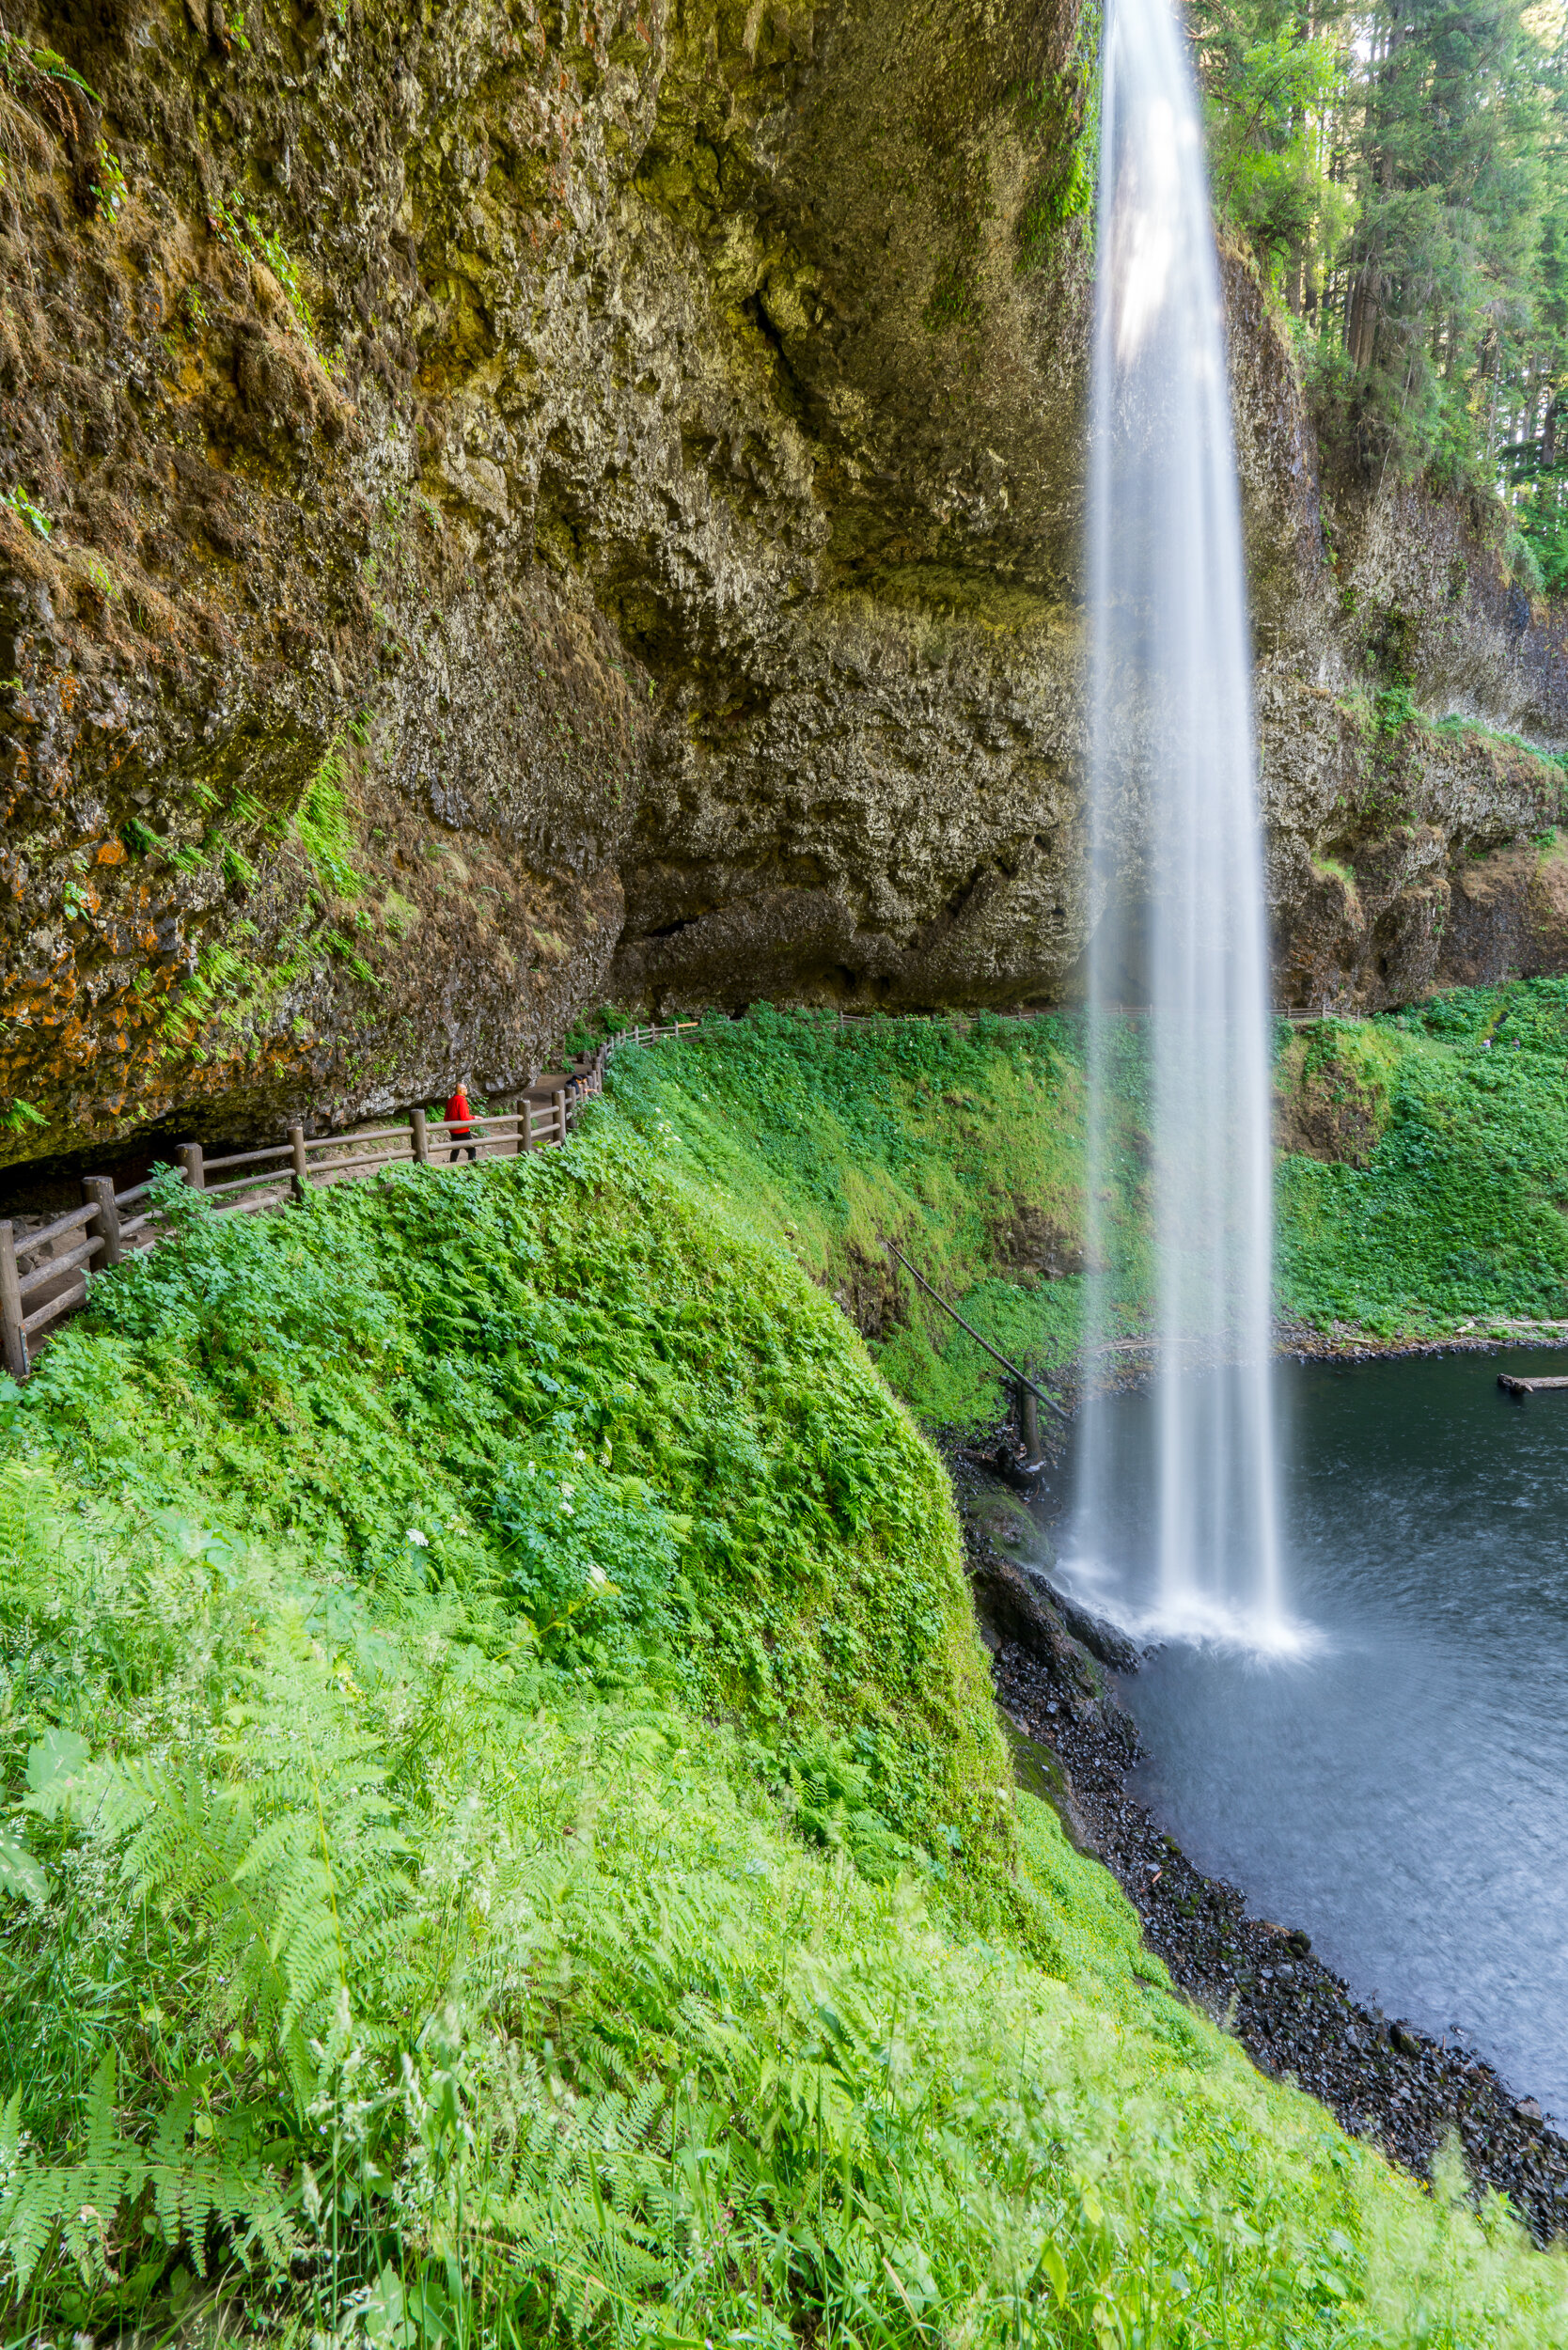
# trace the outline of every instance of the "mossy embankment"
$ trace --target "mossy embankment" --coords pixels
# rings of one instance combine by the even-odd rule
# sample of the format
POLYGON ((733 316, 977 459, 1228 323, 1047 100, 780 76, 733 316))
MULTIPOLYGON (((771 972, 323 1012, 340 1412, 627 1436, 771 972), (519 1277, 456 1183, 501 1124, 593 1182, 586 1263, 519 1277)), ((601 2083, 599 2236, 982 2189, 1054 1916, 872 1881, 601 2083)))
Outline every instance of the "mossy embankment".
MULTIPOLYGON (((1001 1374, 922 1297, 886 1251, 889 1239, 1006 1354, 1047 1372, 1071 1366, 1081 1341, 1085 1258, 1085 1089, 1081 1024, 1069 1020, 892 1021, 841 1028, 833 1015, 759 1010, 742 1022, 710 1024, 671 1052, 622 1057, 614 1071, 617 1109, 642 1135, 663 1136, 684 1173, 792 1255, 857 1324, 881 1371, 926 1424, 976 1427, 1005 1411, 1001 1374)), ((1136 1292, 1144 1273, 1133 1176, 1137 1143, 1130 1118, 1121 1170, 1129 1176, 1109 1213, 1136 1292)))
MULTIPOLYGON (((225 2298, 262 2335, 385 2343, 924 2342, 1543 2344, 1568 2339, 1568 2276, 1491 2204, 1470 2217, 1456 2178, 1430 2198, 1177 2000, 1109 1876, 1068 1847, 1049 1809, 1014 1791, 969 1614, 950 1500, 935 1458, 794 1247, 849 1247, 808 1182, 729 1196, 695 1124, 705 1062, 683 1048, 664 1063, 630 1060, 572 1151, 470 1171, 400 1171, 279 1215, 212 1223, 189 1201, 180 1238, 107 1279, 5 1415, 0 1477, 0 1701, 9 1812, 0 1835, 0 1945, 5 1960, 0 2272, 13 2338, 200 2323, 225 2298)), ((954 1276, 980 1258, 992 1192, 962 1160, 926 1207, 954 1276)), ((1006 1079, 1023 1101, 1049 1089, 1037 1038, 1006 1079)), ((891 1120, 867 1183, 902 1185, 891 1120)))
POLYGON ((1429 1340, 1499 1324, 1561 1320, 1568 1315, 1568 980, 1542 978, 1495 989, 1460 990, 1368 1023, 1325 1023, 1302 1035, 1278 1062, 1282 1139, 1298 1147, 1280 1160, 1278 1179, 1278 1287, 1281 1313, 1337 1340, 1383 1343, 1429 1340))
MULTIPOLYGON (((996 1347, 1039 1375, 1076 1378, 1085 1307, 1083 1031, 1078 1020, 889 1023, 842 1031, 830 1016, 762 1011, 739 1024, 715 1024, 673 1053, 623 1062, 616 1079, 621 1113, 644 1134, 666 1133, 682 1165, 791 1252, 856 1321, 881 1371, 924 1422, 973 1431, 1008 1410, 1004 1376, 890 1262, 890 1238, 996 1347)), ((1568 980, 1546 979, 1450 994, 1375 1020, 1278 1026, 1275 1061, 1278 1314, 1298 1342, 1352 1347, 1429 1342, 1497 1325, 1568 1318, 1568 980)), ((1130 1339, 1149 1329, 1147 1076, 1142 1032, 1131 1023, 1115 1042, 1116 1090, 1104 1214, 1116 1329, 1130 1339)))

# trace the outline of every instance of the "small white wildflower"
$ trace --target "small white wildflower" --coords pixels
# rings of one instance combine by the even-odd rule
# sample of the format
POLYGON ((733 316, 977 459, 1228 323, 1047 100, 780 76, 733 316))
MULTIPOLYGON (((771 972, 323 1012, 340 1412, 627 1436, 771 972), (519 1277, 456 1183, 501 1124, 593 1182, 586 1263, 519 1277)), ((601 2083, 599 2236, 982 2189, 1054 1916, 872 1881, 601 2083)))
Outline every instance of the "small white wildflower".
POLYGON ((587 1572, 587 1578, 589 1584, 595 1587, 603 1587, 608 1582, 608 1577, 602 1567, 595 1563, 589 1566, 587 1572))
POLYGON ((579 1448, 573 1451, 572 1458, 579 1463, 585 1463, 588 1457, 586 1449, 579 1448))
POLYGON ((569 1515, 574 1514, 574 1505, 570 1501, 563 1500, 561 1506, 563 1513, 569 1515))
POLYGON ((412 1528, 407 1530, 406 1540, 416 1547, 429 1547, 429 1538, 424 1532, 412 1528))
POLYGON ((573 1482, 563 1482, 561 1489, 563 1499, 570 1498, 573 1496, 575 1490, 573 1482))
POLYGON ((536 1475, 536 1464, 531 1459, 526 1465, 525 1473, 527 1477, 532 1478, 536 1475))

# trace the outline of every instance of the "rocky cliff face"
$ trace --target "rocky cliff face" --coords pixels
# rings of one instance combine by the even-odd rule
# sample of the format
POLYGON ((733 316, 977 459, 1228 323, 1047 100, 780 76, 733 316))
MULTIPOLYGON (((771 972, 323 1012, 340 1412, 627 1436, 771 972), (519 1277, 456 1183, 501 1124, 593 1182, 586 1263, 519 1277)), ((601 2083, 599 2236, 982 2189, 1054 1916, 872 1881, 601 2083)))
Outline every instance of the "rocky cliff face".
MULTIPOLYGON (((939 2, 487 1, 275 8, 227 0, 59 0, 7 29, 0 95, 0 664, 6 721, 0 1119, 11 1160, 88 1149, 149 1125, 208 1135, 380 1110, 438 1091, 463 1068, 494 1092, 542 1064, 574 1007, 606 991, 664 1005, 777 995, 859 1003, 1020 1002, 1070 990, 1089 921, 1077 772, 1082 728, 1077 561, 1087 313, 1074 11, 939 2)), ((1323 485, 1287 353, 1239 263, 1229 279, 1282 994, 1366 1004, 1564 953, 1564 886, 1538 838, 1555 822, 1560 772, 1520 745, 1415 713, 1568 742, 1562 644, 1513 592, 1481 524, 1393 487, 1323 485)))

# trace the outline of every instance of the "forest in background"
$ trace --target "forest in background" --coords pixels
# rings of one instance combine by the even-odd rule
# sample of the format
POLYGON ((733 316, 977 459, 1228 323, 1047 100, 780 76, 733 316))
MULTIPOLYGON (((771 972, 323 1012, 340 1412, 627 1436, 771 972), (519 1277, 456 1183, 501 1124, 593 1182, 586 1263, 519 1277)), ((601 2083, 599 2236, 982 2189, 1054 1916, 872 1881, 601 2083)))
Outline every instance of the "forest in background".
POLYGON ((1448 486, 1499 491, 1513 515, 1508 553, 1523 583, 1555 596, 1568 588, 1568 10, 1560 0, 1380 0, 1371 7, 1323 0, 1192 0, 1189 22, 1206 102, 1216 211, 1250 249, 1292 319, 1320 431, 1330 453, 1371 472, 1427 473, 1448 486))

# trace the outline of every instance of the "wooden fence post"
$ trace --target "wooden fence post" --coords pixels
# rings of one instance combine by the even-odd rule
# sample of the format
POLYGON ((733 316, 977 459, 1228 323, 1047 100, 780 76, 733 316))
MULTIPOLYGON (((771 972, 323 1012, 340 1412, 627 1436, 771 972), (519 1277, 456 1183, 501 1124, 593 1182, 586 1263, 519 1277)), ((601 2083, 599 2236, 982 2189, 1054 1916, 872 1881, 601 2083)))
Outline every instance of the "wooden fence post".
POLYGON ((179 1147, 177 1155, 189 1183, 194 1190, 203 1190, 205 1186, 202 1146, 197 1143, 189 1143, 179 1147))
POLYGON ((303 1126, 299 1124, 291 1124, 288 1131, 291 1153, 293 1183, 296 1198, 302 1198, 309 1186, 308 1166, 303 1126))
POLYGON ((426 1111, 421 1106, 413 1108, 411 1115, 414 1154, 416 1162, 422 1166, 430 1166, 430 1151, 426 1111))
POLYGON ((558 1146, 564 1146, 568 1138, 567 1120, 567 1097, 564 1089, 557 1089, 553 1096, 557 1133, 556 1138, 558 1146))
POLYGON ((1027 1458, 1031 1463, 1037 1461, 1042 1453, 1039 1425, 1038 1399, 1030 1386, 1020 1381, 1015 1391, 1020 1428, 1027 1458))
POLYGON ((102 1265, 106 1270, 122 1262, 122 1246, 119 1217, 112 1179, 104 1176, 89 1176, 83 1179, 84 1197, 96 1212, 98 1230, 103 1241, 102 1265))
POLYGON ((29 1366, 25 1335, 21 1325, 24 1318, 12 1222, 0 1220, 0 1347, 8 1373, 19 1383, 27 1379, 29 1366))

